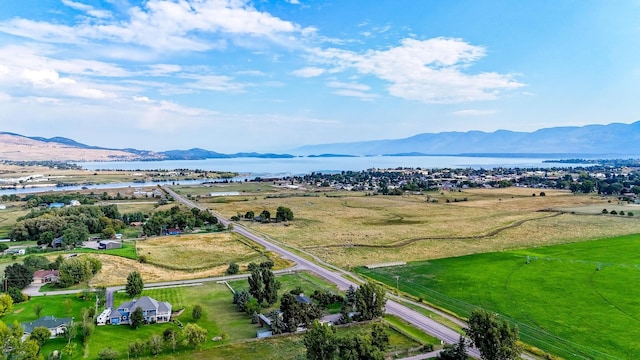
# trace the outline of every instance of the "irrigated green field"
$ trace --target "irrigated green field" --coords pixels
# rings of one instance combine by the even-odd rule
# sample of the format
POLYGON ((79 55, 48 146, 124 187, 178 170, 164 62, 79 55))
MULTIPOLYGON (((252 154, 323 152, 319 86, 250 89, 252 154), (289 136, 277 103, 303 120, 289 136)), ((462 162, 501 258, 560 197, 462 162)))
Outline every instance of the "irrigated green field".
POLYGON ((395 287, 397 282, 394 276, 399 276, 399 289, 466 317, 475 306, 483 307, 517 323, 524 341, 554 354, 570 359, 631 359, 640 357, 640 273, 640 234, 578 243, 474 255, 411 263, 405 266, 374 269, 360 269, 359 272, 395 287))

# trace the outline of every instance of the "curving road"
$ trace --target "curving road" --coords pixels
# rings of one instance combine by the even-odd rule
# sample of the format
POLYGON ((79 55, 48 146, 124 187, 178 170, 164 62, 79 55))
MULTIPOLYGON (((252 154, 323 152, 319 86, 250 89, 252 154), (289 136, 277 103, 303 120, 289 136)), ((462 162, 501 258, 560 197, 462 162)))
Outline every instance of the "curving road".
MULTIPOLYGON (((347 279, 342 275, 348 272, 328 270, 333 266, 321 262, 322 266, 268 241, 263 237, 256 235, 240 225, 234 223, 233 230, 238 233, 262 245, 268 250, 279 254, 284 258, 296 262, 300 270, 307 270, 316 274, 337 285, 340 289, 345 290, 352 286, 357 287, 358 284, 347 279)), ((386 303, 386 312, 396 316, 412 324, 416 327, 440 339, 445 343, 452 344, 458 342, 460 334, 451 329, 420 313, 407 307, 392 299, 388 299, 386 303)), ((189 207, 196 207, 207 212, 208 209, 184 198, 168 187, 163 185, 163 189, 172 196, 175 200, 180 202, 189 207)), ((478 350, 474 348, 469 348, 468 353, 474 357, 479 358, 480 354, 478 350)), ((218 220, 226 226, 231 222, 219 216, 218 220)))

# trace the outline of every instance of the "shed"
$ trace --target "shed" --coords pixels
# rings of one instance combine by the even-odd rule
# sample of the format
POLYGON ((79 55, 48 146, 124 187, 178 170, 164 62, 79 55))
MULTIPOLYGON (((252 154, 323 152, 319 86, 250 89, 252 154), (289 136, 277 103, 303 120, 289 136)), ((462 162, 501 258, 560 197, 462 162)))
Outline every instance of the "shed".
POLYGON ((100 241, 98 248, 101 250, 106 250, 113 249, 122 248, 122 244, 121 242, 113 241, 100 241))

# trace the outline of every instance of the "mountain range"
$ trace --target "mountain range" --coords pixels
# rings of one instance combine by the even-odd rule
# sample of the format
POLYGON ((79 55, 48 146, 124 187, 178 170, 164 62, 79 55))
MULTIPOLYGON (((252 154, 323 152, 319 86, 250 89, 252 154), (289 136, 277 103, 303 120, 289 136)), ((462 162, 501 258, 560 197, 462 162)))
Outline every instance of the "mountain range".
POLYGON ((6 132, 0 132, 0 160, 23 161, 123 161, 146 160, 196 160, 216 158, 289 158, 297 156, 325 157, 346 156, 380 156, 460 155, 471 156, 489 155, 494 156, 536 156, 559 157, 584 156, 591 157, 600 155, 615 156, 640 156, 640 121, 630 124, 614 123, 606 125, 590 125, 579 127, 560 127, 546 128, 531 132, 518 132, 503 130, 492 132, 473 131, 459 132, 424 133, 401 139, 310 145, 297 148, 290 151, 294 155, 284 154, 246 152, 226 154, 198 148, 157 152, 130 148, 114 149, 88 145, 63 137, 44 138, 40 137, 32 137, 6 132))
POLYGON ((590 125, 579 127, 557 127, 541 129, 533 132, 518 132, 503 130, 492 132, 473 131, 458 132, 425 133, 401 139, 328 144, 303 146, 293 150, 293 154, 308 154, 331 153, 366 156, 371 155, 462 155, 485 154, 537 154, 590 155, 607 154, 615 155, 640 154, 640 121, 630 124, 614 123, 606 125, 590 125))

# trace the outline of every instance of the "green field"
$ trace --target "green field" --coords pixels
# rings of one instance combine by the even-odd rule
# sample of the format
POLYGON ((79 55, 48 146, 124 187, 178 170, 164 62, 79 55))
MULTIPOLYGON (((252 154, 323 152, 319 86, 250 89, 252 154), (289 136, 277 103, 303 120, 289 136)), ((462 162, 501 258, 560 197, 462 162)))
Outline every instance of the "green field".
POLYGON ((398 275, 400 290, 452 311, 465 317, 477 306, 496 312, 500 316, 518 324, 522 340, 556 355, 571 359, 636 359, 640 353, 640 289, 637 285, 640 279, 640 235, 633 235, 579 243, 475 255, 411 263, 405 266, 374 269, 359 268, 359 272, 395 287, 398 275))

